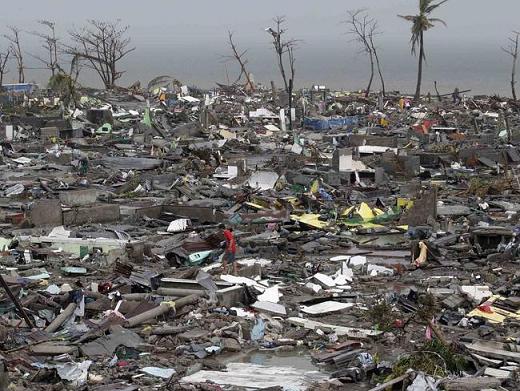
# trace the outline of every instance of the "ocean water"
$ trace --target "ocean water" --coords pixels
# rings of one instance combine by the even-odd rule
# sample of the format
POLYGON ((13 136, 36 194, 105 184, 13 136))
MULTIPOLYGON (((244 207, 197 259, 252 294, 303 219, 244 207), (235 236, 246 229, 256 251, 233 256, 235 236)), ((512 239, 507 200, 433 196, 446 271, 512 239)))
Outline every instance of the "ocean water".
MULTIPOLYGON (((144 87, 150 79, 159 75, 171 75, 186 84, 207 88, 215 88, 215 82, 226 83, 236 78, 238 70, 235 64, 223 60, 223 56, 229 53, 225 44, 201 44, 195 45, 175 42, 170 45, 166 43, 156 44, 142 44, 121 63, 121 68, 127 70, 118 84, 126 86, 139 79, 144 87)), ((423 77, 423 93, 434 92, 433 81, 437 81, 441 93, 450 93, 456 86, 461 90, 471 89, 470 95, 483 94, 493 94, 510 95, 511 59, 497 47, 489 45, 459 45, 453 44, 430 44, 427 48, 427 57, 423 77)), ((366 87, 369 73, 368 59, 359 53, 348 43, 340 41, 336 44, 308 45, 302 42, 296 52, 296 71, 295 84, 296 88, 309 87, 315 84, 324 85, 332 89, 358 90, 366 87)), ((381 44, 379 49, 387 90, 398 90, 402 92, 413 93, 415 89, 417 66, 417 59, 411 55, 406 40, 400 43, 381 44)), ((268 85, 272 79, 281 87, 281 81, 273 52, 265 41, 251 43, 248 47, 249 70, 254 76, 255 81, 268 85)), ((48 71, 32 69, 27 71, 27 79, 45 84, 48 77, 48 71)), ((81 82, 86 85, 100 87, 99 81, 95 74, 87 69, 82 72, 81 82)), ((377 73, 372 88, 377 91, 380 87, 377 73)), ((6 79, 14 77, 14 71, 6 79)))

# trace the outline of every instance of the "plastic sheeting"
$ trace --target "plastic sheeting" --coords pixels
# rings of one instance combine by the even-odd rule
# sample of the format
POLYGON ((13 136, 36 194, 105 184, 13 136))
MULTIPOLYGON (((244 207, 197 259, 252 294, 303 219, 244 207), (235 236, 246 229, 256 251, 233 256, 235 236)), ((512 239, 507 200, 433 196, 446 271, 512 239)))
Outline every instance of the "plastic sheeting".
POLYGON ((349 116, 345 117, 333 117, 328 118, 326 117, 318 118, 304 117, 304 128, 312 130, 322 130, 337 129, 357 125, 359 120, 357 116, 349 116))

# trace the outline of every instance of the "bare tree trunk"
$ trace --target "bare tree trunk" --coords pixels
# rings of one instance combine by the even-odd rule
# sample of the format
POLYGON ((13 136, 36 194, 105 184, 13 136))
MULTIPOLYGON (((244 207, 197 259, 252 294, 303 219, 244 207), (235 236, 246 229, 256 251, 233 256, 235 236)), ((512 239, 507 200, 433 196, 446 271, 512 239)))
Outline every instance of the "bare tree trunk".
POLYGON ((111 86, 110 89, 113 89, 115 86, 115 81, 117 78, 117 73, 115 65, 115 63, 111 63, 109 69, 110 67, 110 82, 111 86))
POLYGON ((278 54, 279 67, 283 81, 284 81, 285 91, 288 92, 289 92, 289 85, 286 77, 285 70, 283 63, 283 52, 282 50, 278 50, 277 54, 278 54))
POLYGON ((292 132, 293 128, 292 114, 293 102, 293 90, 294 86, 295 68, 295 61, 293 49, 295 48, 290 45, 287 48, 288 53, 291 76, 291 77, 289 81, 289 92, 288 90, 289 96, 289 128, 292 132))
POLYGON ((56 72, 59 68, 58 57, 58 46, 54 28, 53 26, 53 41, 54 43, 51 50, 52 52, 53 63, 51 68, 52 76, 54 76, 56 72))
POLYGON ((274 19, 276 26, 276 30, 270 28, 266 30, 273 36, 273 46, 277 56, 278 65, 284 84, 285 91, 289 94, 290 91, 289 80, 286 73, 284 62, 284 54, 288 56, 291 75, 290 79, 294 80, 294 60, 293 49, 297 46, 297 41, 293 39, 289 40, 283 40, 284 35, 287 31, 282 27, 285 21, 284 17, 279 16, 274 19))
POLYGON ((31 34, 41 39, 41 47, 47 51, 48 58, 41 57, 38 55, 33 54, 29 54, 29 55, 45 65, 45 67, 49 69, 51 73, 51 77, 54 77, 61 69, 59 62, 58 49, 58 39, 56 35, 55 22, 47 20, 41 20, 37 22, 42 26, 47 29, 43 32, 35 31, 31 33, 31 34))
POLYGON ((374 77, 374 58, 372 50, 369 50, 370 70, 370 76, 368 84, 366 91, 366 97, 368 97, 370 93, 371 88, 374 77))
POLYGON ((510 83, 512 95, 513 100, 517 101, 516 88, 516 70, 519 51, 520 32, 513 31, 512 36, 513 37, 509 37, 508 42, 509 40, 509 47, 502 47, 503 51, 508 54, 512 57, 512 62, 511 81, 510 83))
POLYGON ((371 34, 370 38, 370 42, 372 50, 376 63, 377 69, 381 83, 382 90, 383 96, 386 96, 386 91, 385 84, 382 72, 382 69, 379 58, 378 53, 373 41, 373 37, 371 34))
POLYGON ((12 26, 8 26, 9 30, 11 31, 11 35, 5 34, 4 33, 4 37, 10 42, 10 51, 14 56, 16 60, 18 73, 18 82, 22 84, 25 80, 25 76, 24 71, 25 68, 23 56, 23 52, 21 48, 20 39, 20 34, 21 30, 19 28, 12 26))
POLYGON ((19 83, 24 83, 25 81, 25 73, 24 71, 25 69, 23 57, 19 41, 18 40, 16 44, 17 46, 16 53, 16 57, 18 65, 18 73, 19 77, 18 78, 19 83))
POLYGON ((243 74, 246 79, 246 90, 254 91, 254 86, 249 72, 247 71, 246 67, 248 60, 243 58, 247 52, 247 50, 240 52, 237 46, 233 40, 233 33, 230 31, 228 31, 228 42, 233 53, 233 55, 228 57, 236 60, 240 67, 240 74, 234 84, 238 83, 241 79, 243 74))
POLYGON ((434 81, 434 87, 438 101, 441 102, 442 100, 442 98, 438 90, 437 83, 437 81, 434 81))
POLYGON ((422 73, 423 69, 424 49, 424 38, 423 31, 421 31, 420 36, 420 49, 418 67, 417 81, 416 90, 414 97, 414 101, 418 102, 420 99, 421 93, 422 73))
POLYGON ((516 62, 513 66, 512 77, 511 84, 512 94, 513 100, 517 100, 515 85, 516 83, 515 79, 516 67, 516 62))
POLYGON ((292 107, 293 101, 292 97, 295 73, 295 62, 294 51, 298 41, 293 39, 287 40, 284 39, 284 34, 288 31, 282 28, 285 21, 284 17, 279 16, 274 19, 276 25, 276 29, 269 28, 266 31, 272 35, 273 39, 273 47, 276 53, 280 72, 284 83, 285 91, 288 95, 289 111, 289 129, 293 130, 292 115, 292 107), (289 70, 286 73, 284 61, 284 54, 286 56, 288 61, 289 70), (286 78, 289 71, 290 77, 286 78))
POLYGON ((7 72, 7 70, 6 68, 10 53, 11 53, 10 50, 6 50, 8 51, 3 54, 0 54, 0 88, 1 88, 3 84, 3 80, 4 76, 7 72))
POLYGON ((513 57, 512 73, 511 80, 511 87, 513 100, 517 101, 516 89, 515 84, 516 86, 516 79, 515 81, 516 75, 516 70, 518 55, 519 35, 517 34, 515 38, 513 57))
POLYGON ((365 96, 369 96, 374 78, 375 72, 375 66, 377 62, 378 70, 382 85, 383 91, 385 90, 383 77, 382 76, 381 68, 374 41, 374 35, 379 34, 377 21, 368 15, 364 9, 348 11, 349 18, 346 22, 350 27, 348 33, 354 36, 353 41, 356 41, 360 45, 362 53, 366 54, 369 58, 370 64, 370 75, 367 87, 365 91, 365 96))
POLYGON ((16 49, 16 55, 15 55, 17 60, 18 66, 19 83, 24 83, 25 81, 25 76, 24 69, 25 71, 23 56, 21 48, 19 39, 17 33, 16 38, 16 43, 15 41, 16 49))

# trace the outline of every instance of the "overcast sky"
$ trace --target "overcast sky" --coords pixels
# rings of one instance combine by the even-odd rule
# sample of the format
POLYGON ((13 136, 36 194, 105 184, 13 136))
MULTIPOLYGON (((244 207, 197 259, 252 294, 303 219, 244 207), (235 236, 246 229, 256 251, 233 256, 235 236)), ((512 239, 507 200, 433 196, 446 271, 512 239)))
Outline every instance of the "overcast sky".
MULTIPOLYGON (((266 82, 277 75, 269 45, 269 38, 264 29, 270 25, 273 16, 285 15, 290 36, 302 40, 297 55, 300 86, 311 81, 337 83, 341 87, 361 87, 366 65, 345 33, 346 27, 342 22, 348 9, 366 8, 378 20, 382 34, 379 38, 381 54, 389 83, 394 87, 403 82, 407 89, 413 82, 413 72, 416 60, 409 55, 410 25, 396 15, 416 13, 418 0, 330 0, 322 1, 286 0, 209 0, 187 1, 163 0, 3 0, 0 26, 12 24, 29 31, 37 28, 36 19, 54 20, 63 36, 72 25, 79 26, 87 19, 113 20, 119 18, 130 27, 129 33, 137 50, 125 61, 127 71, 121 85, 141 78, 144 83, 157 74, 170 74, 189 83, 210 86, 213 81, 225 81, 225 67, 219 56, 227 53, 225 32, 232 30, 240 47, 249 49, 250 65, 256 79, 266 82)), ((507 82, 508 59, 500 50, 511 30, 520 30, 520 0, 450 0, 435 12, 435 16, 445 20, 449 27, 440 25, 427 33, 426 39, 429 61, 425 76, 426 81, 436 78, 452 83, 454 77, 460 77, 462 83, 474 80, 479 82, 483 88, 497 88, 507 82)), ((35 38, 27 35, 23 38, 28 52, 34 50, 35 38)), ((31 76, 41 82, 44 76, 34 71, 31 76)), ((0 39, 0 48, 6 43, 0 39)), ((228 71, 234 75, 231 65, 228 71)))

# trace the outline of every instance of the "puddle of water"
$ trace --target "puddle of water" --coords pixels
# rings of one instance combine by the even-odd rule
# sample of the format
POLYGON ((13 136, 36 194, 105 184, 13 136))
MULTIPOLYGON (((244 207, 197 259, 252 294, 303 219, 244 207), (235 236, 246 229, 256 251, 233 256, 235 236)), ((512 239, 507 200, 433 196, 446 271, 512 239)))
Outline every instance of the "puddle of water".
POLYGON ((246 358, 250 363, 271 366, 276 366, 291 367, 304 370, 311 371, 319 369, 312 363, 310 355, 300 351, 272 352, 274 351, 256 351, 249 354, 246 358))
POLYGON ((240 354, 236 356, 230 357, 225 361, 230 362, 248 363, 267 366, 278 367, 289 367, 309 371, 316 371, 321 369, 321 368, 313 364, 310 354, 304 350, 298 349, 286 351, 280 350, 256 350, 240 354))
MULTIPOLYGON (((243 363, 260 365, 272 367, 286 367, 293 368, 308 372, 308 374, 313 373, 316 381, 323 380, 322 376, 329 376, 325 367, 314 365, 309 352, 304 349, 295 349, 293 350, 255 350, 247 352, 242 352, 236 355, 227 357, 226 363, 243 363), (316 371, 320 372, 319 376, 316 371)), ((356 384, 352 383, 345 384, 346 389, 353 391, 366 391, 373 387, 365 382, 356 384)), ((312 380, 313 376, 308 379, 312 380)))

